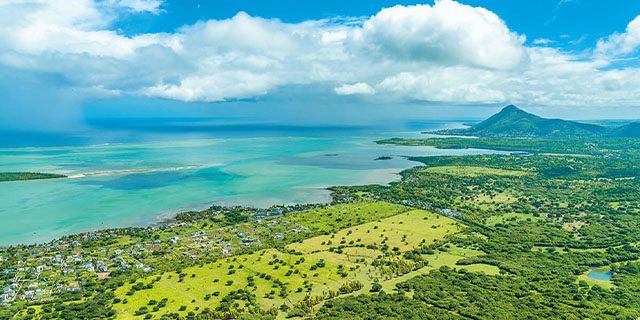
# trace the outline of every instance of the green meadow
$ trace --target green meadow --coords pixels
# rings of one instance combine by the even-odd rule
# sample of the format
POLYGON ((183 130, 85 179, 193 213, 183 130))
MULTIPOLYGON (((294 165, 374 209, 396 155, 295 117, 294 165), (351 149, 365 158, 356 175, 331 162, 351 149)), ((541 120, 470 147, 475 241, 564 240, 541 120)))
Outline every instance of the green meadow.
POLYGON ((444 174, 458 176, 483 176, 487 175, 508 176, 522 176, 527 174, 527 172, 516 170, 508 170, 493 168, 477 166, 438 166, 425 168, 422 171, 431 173, 444 174))
MULTIPOLYGON (((368 201, 333 206, 306 211, 286 216, 286 220, 301 222, 311 230, 328 233, 288 244, 281 250, 271 248, 224 258, 217 261, 145 278, 122 286, 115 291, 116 301, 114 308, 121 319, 158 318, 164 314, 177 314, 184 317, 208 308, 229 316, 249 311, 280 317, 311 316, 324 301, 357 292, 363 293, 380 290, 393 291, 397 283, 443 266, 455 267, 458 261, 480 255, 481 251, 456 247, 445 240, 451 235, 458 235, 466 228, 452 219, 433 213, 384 202, 368 201), (434 248, 426 251, 415 251, 421 248, 434 248)), ((468 271, 497 274, 498 267, 478 264, 462 267, 468 271)))

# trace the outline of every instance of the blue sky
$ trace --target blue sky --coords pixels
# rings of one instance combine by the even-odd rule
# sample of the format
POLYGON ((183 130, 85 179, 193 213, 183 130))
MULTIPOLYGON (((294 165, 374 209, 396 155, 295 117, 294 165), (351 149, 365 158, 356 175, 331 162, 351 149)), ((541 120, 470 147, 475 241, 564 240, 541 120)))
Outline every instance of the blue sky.
POLYGON ((0 105, 0 124, 6 127, 45 130, 62 129, 78 125, 93 117, 206 117, 224 114, 303 123, 321 122, 364 122, 375 115, 375 121, 403 114, 440 118, 481 118, 512 102, 544 116, 575 118, 640 118, 640 60, 640 1, 551 0, 529 1, 486 0, 390 1, 142 0, 28 0, 0 2, 0 93, 6 102, 0 105))
MULTIPOLYGON (((582 50, 593 47, 598 39, 617 31, 623 31, 628 23, 640 13, 640 2, 632 0, 601 1, 597 0, 548 0, 526 1, 486 0, 461 1, 461 3, 487 8, 500 16, 512 30, 526 34, 529 40, 546 39, 556 41, 555 45, 570 50, 582 50)), ((167 13, 159 14, 130 15, 113 26, 128 34, 134 34, 154 32, 171 32, 184 25, 191 24, 199 20, 224 19, 232 17, 241 10, 255 16, 274 18, 293 23, 308 20, 327 19, 339 16, 372 16, 383 8, 398 5, 433 4, 433 1, 394 1, 390 0, 354 1, 345 1, 329 0, 325 1, 261 0, 215 0, 211 1, 193 0, 172 0, 163 4, 162 8, 167 13)))

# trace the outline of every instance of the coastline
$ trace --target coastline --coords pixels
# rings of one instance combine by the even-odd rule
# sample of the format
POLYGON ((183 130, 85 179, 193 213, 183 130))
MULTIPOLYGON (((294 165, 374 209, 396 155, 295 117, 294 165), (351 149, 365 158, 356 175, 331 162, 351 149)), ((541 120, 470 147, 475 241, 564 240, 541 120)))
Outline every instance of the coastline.
MULTIPOLYGON (((290 205, 324 203, 329 203, 333 200, 331 196, 331 188, 338 186, 352 186, 373 184, 386 185, 401 180, 401 172, 419 165, 419 163, 412 160, 410 155, 393 154, 394 158, 403 160, 408 162, 392 168, 358 169, 357 180, 350 183, 344 183, 343 179, 333 180, 338 183, 324 181, 328 183, 302 185, 289 187, 291 191, 300 190, 301 194, 297 202, 295 193, 288 202, 281 196, 261 198, 257 201, 266 204, 257 206, 255 200, 243 200, 242 193, 223 194, 219 199, 214 197, 204 201, 199 201, 165 210, 160 210, 136 220, 101 220, 93 226, 77 228, 73 227, 66 229, 85 229, 83 230, 66 232, 63 228, 58 234, 51 230, 36 230, 40 235, 32 237, 33 241, 26 240, 11 241, 8 236, 5 244, 0 244, 0 248, 9 247, 47 244, 62 238, 76 235, 115 229, 138 228, 148 228, 173 222, 179 213, 187 211, 200 211, 208 209, 211 205, 220 205, 228 207, 239 206, 250 208, 264 208, 275 205, 290 205), (323 194, 310 197, 306 196, 304 190, 320 190, 323 194), (51 233, 51 237, 45 236, 51 233)), ((221 166, 218 162, 205 165, 187 166, 105 171, 97 171, 73 176, 68 180, 81 180, 85 178, 101 177, 113 175, 119 175, 126 176, 130 174, 145 173, 156 173, 198 169, 221 166)), ((373 152, 369 153, 371 162, 381 163, 375 160, 378 155, 373 152)), ((369 137, 368 144, 376 144, 375 137, 369 137)), ((379 134, 377 138, 383 138, 379 134)), ((383 154, 388 155, 388 151, 383 154)), ((339 154, 334 152, 330 154, 339 154)))
MULTIPOLYGON (((0 249, 16 247, 30 247, 28 246, 38 247, 50 245, 69 237, 82 236, 90 236, 93 234, 99 234, 111 231, 131 229, 151 229, 158 228, 169 225, 178 221, 176 217, 181 213, 193 211, 198 212, 205 211, 213 206, 229 207, 240 207, 252 209, 266 209, 269 207, 260 207, 244 205, 239 203, 227 203, 223 201, 214 201, 216 200, 198 204, 188 205, 181 208, 157 214, 153 220, 143 224, 127 226, 100 228, 79 232, 66 234, 55 238, 48 241, 32 243, 22 243, 7 245, 0 245, 0 249)), ((378 171, 382 170, 388 181, 384 183, 358 183, 343 185, 339 186, 355 186, 373 184, 388 185, 401 179, 401 173, 406 170, 419 166, 419 162, 411 159, 407 156, 400 156, 416 164, 412 167, 398 170, 392 169, 375 169, 371 171, 378 171)), ((273 206, 310 205, 325 205, 330 204, 333 200, 331 189, 337 187, 335 184, 330 186, 301 186, 296 188, 301 189, 308 189, 321 190, 327 192, 327 200, 319 203, 313 202, 295 203, 297 202, 281 203, 273 206)), ((190 168, 197 167, 202 166, 191 166, 190 168)), ((126 170, 130 172, 135 170, 126 170)))

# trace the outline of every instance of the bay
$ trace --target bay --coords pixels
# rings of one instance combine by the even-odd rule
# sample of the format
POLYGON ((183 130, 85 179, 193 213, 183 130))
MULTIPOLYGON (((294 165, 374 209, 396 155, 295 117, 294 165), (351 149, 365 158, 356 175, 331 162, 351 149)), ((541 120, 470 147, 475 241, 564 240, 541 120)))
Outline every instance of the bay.
MULTIPOLYGON (((241 135, 234 133, 195 137, 180 135, 147 141, 132 140, 110 144, 62 146, 0 148, 0 171, 35 171, 67 174, 72 178, 0 183, 0 245, 28 244, 48 241, 67 234, 114 227, 145 226, 167 218, 182 210, 204 208, 212 204, 241 205, 264 207, 276 204, 317 203, 330 201, 329 192, 324 188, 336 185, 384 184, 398 179, 401 170, 417 165, 403 156, 426 156, 495 153, 488 150, 443 150, 430 147, 408 147, 374 144, 375 140, 390 137, 410 137, 421 136, 418 132, 389 131, 377 133, 359 130, 311 134, 307 131, 288 130, 282 133, 265 136, 241 135), (386 160, 375 160, 380 157, 391 157, 386 160)), ((431 125, 435 128, 445 125, 440 123, 431 125)))

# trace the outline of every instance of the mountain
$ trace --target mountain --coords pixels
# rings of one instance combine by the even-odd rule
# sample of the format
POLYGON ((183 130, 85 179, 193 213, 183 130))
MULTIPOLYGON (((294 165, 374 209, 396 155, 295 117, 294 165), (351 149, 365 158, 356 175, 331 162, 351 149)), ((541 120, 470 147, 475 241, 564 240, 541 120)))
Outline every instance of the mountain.
POLYGON ((619 137, 640 138, 640 122, 634 122, 614 129, 614 136, 619 137))
POLYGON ((469 128, 440 131, 439 133, 458 135, 465 135, 485 137, 520 137, 543 138, 567 138, 571 137, 575 138, 586 137, 640 137, 640 123, 634 123, 620 127, 614 128, 559 119, 551 119, 543 118, 525 111, 513 105, 509 105, 496 114, 478 124, 474 125, 469 128))

